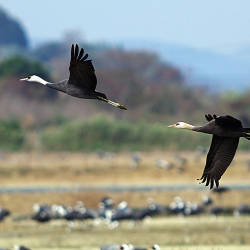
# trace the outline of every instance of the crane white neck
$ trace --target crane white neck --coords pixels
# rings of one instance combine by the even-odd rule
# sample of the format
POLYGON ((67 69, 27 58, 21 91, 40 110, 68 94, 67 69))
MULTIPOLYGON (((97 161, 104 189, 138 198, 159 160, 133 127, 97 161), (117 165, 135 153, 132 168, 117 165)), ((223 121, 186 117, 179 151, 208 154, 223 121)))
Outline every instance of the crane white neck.
POLYGON ((41 84, 46 85, 50 83, 40 77, 35 75, 34 75, 30 77, 27 81, 40 83, 41 84))

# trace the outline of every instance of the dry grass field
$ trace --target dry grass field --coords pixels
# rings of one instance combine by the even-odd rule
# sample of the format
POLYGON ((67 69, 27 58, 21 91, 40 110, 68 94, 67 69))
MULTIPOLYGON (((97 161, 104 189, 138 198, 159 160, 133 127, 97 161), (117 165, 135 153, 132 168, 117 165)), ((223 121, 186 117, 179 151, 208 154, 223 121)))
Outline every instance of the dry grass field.
MULTIPOLYGON (((76 249, 97 250, 101 245, 113 243, 132 243, 137 246, 148 247, 157 242, 163 249, 184 250, 208 250, 212 249, 219 250, 250 249, 250 217, 244 217, 220 216, 216 218, 209 216, 182 218, 184 217, 169 217, 155 218, 142 224, 138 223, 135 227, 131 227, 131 223, 125 222, 119 227, 114 230, 110 230, 103 224, 96 226, 91 221, 78 223, 71 227, 64 221, 54 221, 44 224, 39 224, 29 219, 33 203, 75 205, 80 199, 88 207, 94 208, 105 195, 113 198, 116 204, 123 200, 127 200, 132 207, 139 207, 146 206, 148 198, 152 198, 157 203, 166 206, 172 201, 175 196, 180 196, 185 200, 200 203, 203 195, 210 194, 214 201, 214 205, 235 207, 242 203, 250 204, 250 191, 241 191, 231 190, 221 196, 206 190, 159 191, 143 192, 115 192, 93 191, 50 192, 38 193, 0 193, 0 207, 5 207, 11 210, 12 215, 0 223, 0 247, 10 248, 15 244, 23 244, 37 250, 76 249)), ((199 185, 196 180, 202 173, 205 160, 205 155, 197 160, 194 153, 190 152, 179 153, 178 155, 186 158, 187 162, 184 166, 184 171, 180 173, 176 167, 170 170, 159 169, 155 165, 156 159, 164 159, 176 163, 176 152, 169 152, 159 151, 140 153, 142 161, 136 169, 132 167, 131 153, 122 153, 103 158, 99 158, 97 154, 46 153, 38 152, 8 154, 2 153, 0 159, 0 187, 37 186, 75 186, 79 185, 86 186, 111 185, 137 185, 188 184, 199 185)), ((231 166, 221 180, 221 185, 240 184, 250 184, 250 174, 248 163, 250 157, 247 152, 239 152, 231 166)))
MULTIPOLYGON (((54 153, 32 152, 28 153, 2 154, 0 161, 0 180, 1 186, 32 185, 90 185, 113 185, 166 184, 179 184, 183 183, 190 184, 197 184, 196 179, 200 177, 204 168, 205 160, 205 155, 197 160, 194 153, 190 152, 171 152, 157 151, 155 152, 144 152, 140 153, 141 161, 139 165, 135 170, 132 166, 131 153, 121 153, 102 158, 98 157, 98 155, 93 153, 54 153), (176 156, 180 156, 186 158, 187 162, 184 166, 184 170, 181 174, 175 167, 168 171, 156 167, 155 163, 157 159, 164 159, 177 164, 176 156)), ((238 152, 234 161, 223 177, 221 183, 225 185, 231 183, 249 183, 250 177, 250 166, 248 169, 248 162, 250 159, 248 152, 238 152)))

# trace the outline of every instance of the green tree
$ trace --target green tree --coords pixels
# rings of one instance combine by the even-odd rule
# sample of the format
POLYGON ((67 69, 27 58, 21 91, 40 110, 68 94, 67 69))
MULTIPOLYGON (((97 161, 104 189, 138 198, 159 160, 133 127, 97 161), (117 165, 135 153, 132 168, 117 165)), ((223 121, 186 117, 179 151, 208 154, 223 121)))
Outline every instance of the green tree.
MULTIPOLYGON (((5 60, 0 63, 0 78, 15 78, 19 79, 25 77, 35 74, 49 81, 51 80, 50 74, 43 65, 43 64, 38 61, 34 61, 24 57, 20 56, 15 56, 5 60)), ((53 90, 39 86, 39 84, 31 84, 27 87, 27 83, 18 83, 12 80, 4 84, 5 91, 11 90, 11 92, 18 92, 18 95, 30 98, 45 98, 43 97, 53 98, 57 96, 57 92, 53 90), (22 90, 25 88, 25 91, 22 90)))
POLYGON ((50 76, 49 73, 41 63, 37 61, 32 61, 28 59, 21 56, 15 56, 5 60, 0 63, 0 77, 11 76, 24 77, 30 75, 35 74, 47 79, 51 77, 50 76))

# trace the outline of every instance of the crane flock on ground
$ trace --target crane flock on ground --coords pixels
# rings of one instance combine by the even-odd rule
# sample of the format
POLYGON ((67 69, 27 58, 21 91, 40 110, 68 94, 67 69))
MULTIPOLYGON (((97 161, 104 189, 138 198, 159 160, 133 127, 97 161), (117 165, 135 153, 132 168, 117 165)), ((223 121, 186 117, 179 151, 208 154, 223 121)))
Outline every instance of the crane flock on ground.
POLYGON ((138 223, 146 222, 148 217, 149 218, 160 216, 182 216, 186 217, 204 214, 215 216, 220 215, 233 215, 237 216, 244 215, 250 215, 250 206, 244 203, 243 203, 236 207, 219 206, 216 204, 216 200, 226 193, 232 191, 226 187, 220 187, 217 192, 212 191, 210 194, 204 194, 200 200, 195 202, 190 200, 187 200, 179 196, 175 196, 169 204, 161 204, 157 203, 151 198, 147 200, 147 205, 144 207, 131 207, 127 201, 123 200, 116 205, 113 199, 109 197, 103 197, 96 208, 87 208, 82 201, 78 201, 75 206, 68 206, 61 204, 51 204, 51 205, 35 203, 32 208, 32 212, 30 215, 17 217, 12 214, 7 208, 0 208, 0 221, 2 221, 9 216, 13 216, 14 220, 22 220, 31 219, 39 223, 47 223, 53 220, 62 220, 67 221, 70 227, 74 227, 74 222, 92 221, 94 226, 98 226, 103 225, 112 230, 122 225, 123 221, 131 222, 131 228, 135 226, 138 223))
MULTIPOLYGON (((31 219, 38 223, 42 224, 51 222, 53 220, 63 220, 68 224, 64 225, 71 231, 82 225, 86 227, 96 227, 103 226, 110 230, 115 230, 122 225, 123 222, 131 223, 131 226, 125 228, 132 229, 139 223, 139 225, 146 224, 153 217, 162 216, 170 216, 187 217, 205 214, 209 215, 215 218, 220 215, 230 215, 239 216, 250 215, 250 206, 243 203, 236 207, 221 206, 217 206, 214 195, 224 195, 222 194, 232 191, 226 187, 221 187, 217 189, 213 189, 210 194, 203 195, 202 199, 198 202, 186 200, 179 196, 174 197, 172 201, 167 205, 159 204, 150 199, 147 200, 147 206, 139 208, 137 207, 131 207, 126 200, 120 202, 116 205, 114 200, 109 197, 103 197, 96 208, 87 208, 82 201, 77 201, 75 206, 68 206, 60 204, 53 204, 49 205, 45 204, 34 204, 30 215, 21 215, 15 216, 7 209, 0 208, 0 221, 2 221, 9 216, 13 216, 13 220, 18 221, 31 219)), ((123 243, 119 244, 109 244, 100 246, 100 250, 132 250, 147 249, 136 247, 129 243, 123 243)), ((28 250, 29 248, 22 246, 15 246, 13 250, 28 250)), ((159 250, 161 247, 156 244, 149 248, 150 249, 159 250)), ((9 250, 4 248, 0 248, 4 250, 9 250)))

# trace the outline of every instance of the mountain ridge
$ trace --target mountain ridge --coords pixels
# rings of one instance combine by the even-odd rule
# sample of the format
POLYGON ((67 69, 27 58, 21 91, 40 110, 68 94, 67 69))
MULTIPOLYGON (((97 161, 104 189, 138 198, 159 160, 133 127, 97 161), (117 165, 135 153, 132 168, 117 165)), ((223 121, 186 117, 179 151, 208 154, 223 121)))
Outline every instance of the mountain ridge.
POLYGON ((204 85, 221 90, 231 89, 241 91, 250 87, 250 57, 244 56, 236 51, 236 52, 229 54, 225 54, 203 49, 199 49, 193 48, 183 45, 150 41, 134 40, 129 41, 123 41, 122 45, 124 49, 136 49, 147 50, 155 52, 165 61, 181 68, 184 72, 189 81, 193 82, 195 84, 200 84, 201 81, 204 85))

